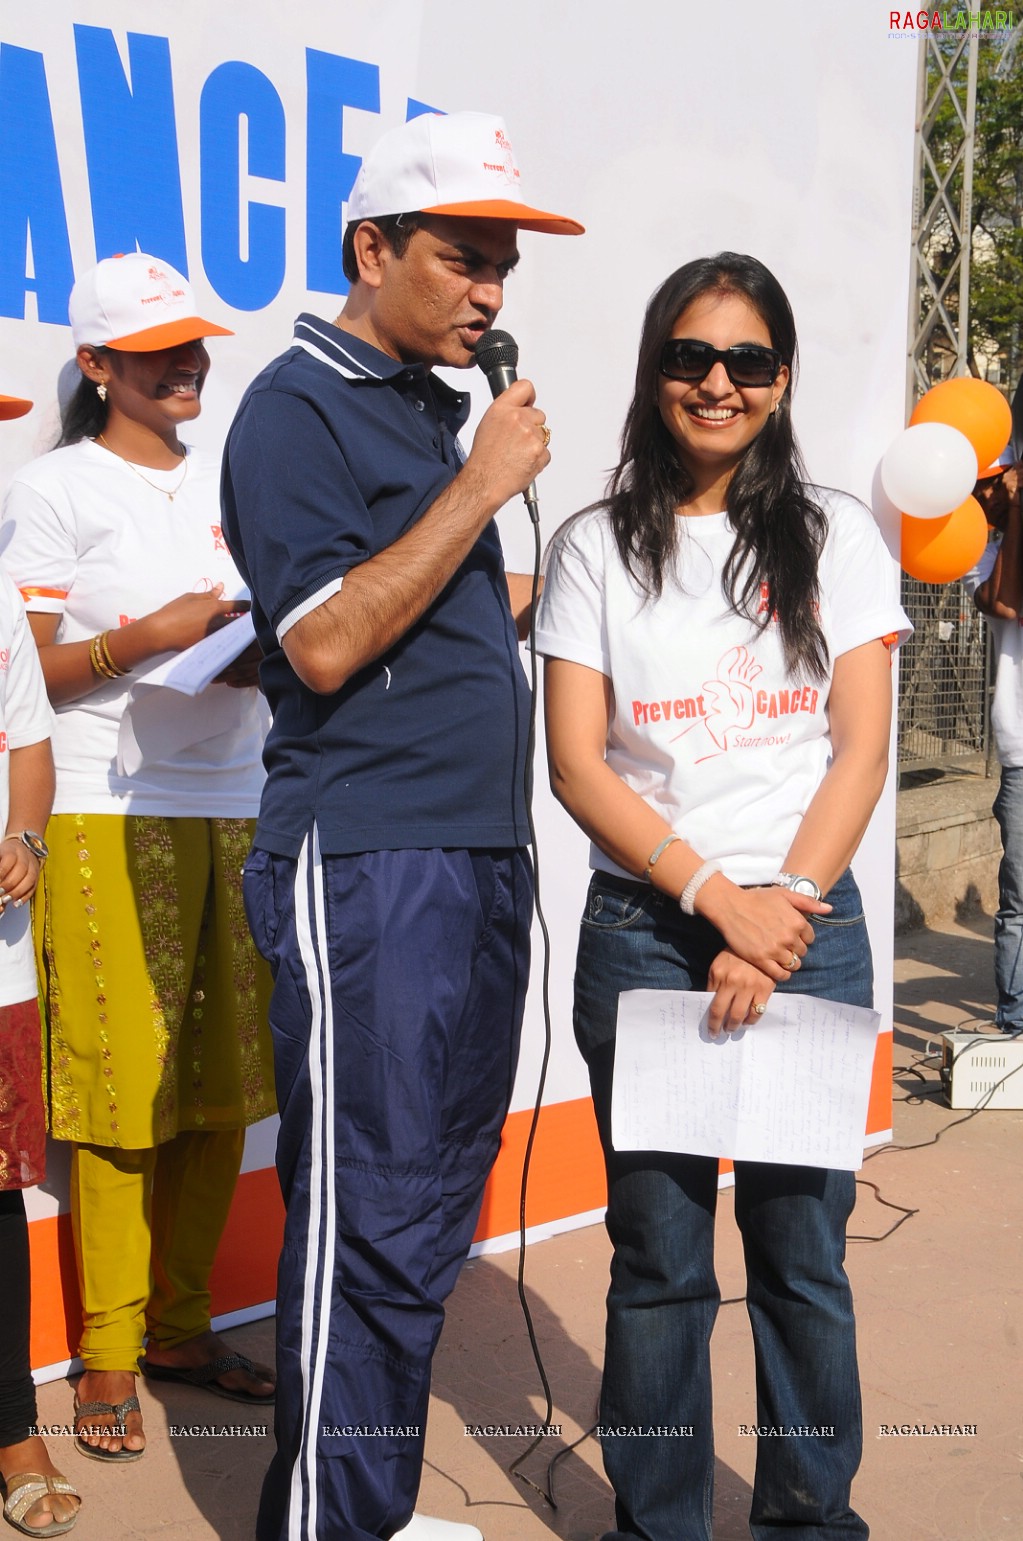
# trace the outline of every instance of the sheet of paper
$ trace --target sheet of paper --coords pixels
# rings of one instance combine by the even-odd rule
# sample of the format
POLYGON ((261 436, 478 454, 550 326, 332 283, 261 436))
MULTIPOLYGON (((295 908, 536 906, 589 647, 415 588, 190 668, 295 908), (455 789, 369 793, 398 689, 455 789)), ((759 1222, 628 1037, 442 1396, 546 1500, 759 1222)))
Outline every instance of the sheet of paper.
POLYGON ((256 637, 250 612, 246 612, 184 651, 168 655, 147 671, 138 675, 138 685, 166 687, 191 696, 198 695, 241 654, 256 637))
POLYGON ((148 669, 137 673, 128 705, 121 719, 118 740, 118 773, 123 776, 137 775, 144 765, 165 762, 184 749, 239 726, 245 710, 244 693, 213 682, 254 640, 254 627, 248 611, 186 650, 159 657, 148 669))
POLYGON ((120 776, 135 776, 145 765, 164 763, 185 749, 240 726, 244 713, 246 692, 221 684, 211 685, 197 698, 172 689, 140 683, 134 687, 132 700, 122 716, 119 729, 117 765, 120 776))
POLYGON ((711 993, 637 990, 620 995, 612 1099, 612 1137, 616 1150, 659 1150, 754 1161, 856 1170, 861 1164, 875 1042, 880 1019, 876 1012, 801 995, 775 992, 757 1025, 712 1038, 706 1025, 711 993))

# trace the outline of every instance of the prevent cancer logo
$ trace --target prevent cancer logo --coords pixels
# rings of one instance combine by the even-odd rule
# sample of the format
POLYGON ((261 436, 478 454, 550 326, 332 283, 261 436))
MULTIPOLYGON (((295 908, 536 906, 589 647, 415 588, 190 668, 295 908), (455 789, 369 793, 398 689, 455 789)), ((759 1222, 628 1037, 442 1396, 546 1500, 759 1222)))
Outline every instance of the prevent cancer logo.
POLYGON ((497 129, 495 133, 495 153, 501 158, 492 162, 484 161, 483 166, 485 170, 499 173, 510 185, 514 185, 521 175, 515 163, 511 144, 503 130, 497 129))
POLYGON ((180 287, 174 287, 164 270, 155 266, 148 267, 147 277, 157 287, 157 292, 142 296, 141 301, 143 306, 158 304, 169 306, 179 305, 185 299, 185 291, 180 287))
POLYGON ((710 740, 706 753, 696 756, 697 764, 733 749, 780 745, 788 742, 792 732, 772 729, 765 733, 760 730, 763 723, 779 724, 796 713, 816 714, 820 701, 820 691, 810 685, 769 690, 756 684, 764 670, 752 652, 742 645, 729 648, 718 662, 716 675, 704 681, 700 695, 632 703, 634 726, 687 719, 687 725, 667 741, 674 743, 696 729, 702 729, 710 740))

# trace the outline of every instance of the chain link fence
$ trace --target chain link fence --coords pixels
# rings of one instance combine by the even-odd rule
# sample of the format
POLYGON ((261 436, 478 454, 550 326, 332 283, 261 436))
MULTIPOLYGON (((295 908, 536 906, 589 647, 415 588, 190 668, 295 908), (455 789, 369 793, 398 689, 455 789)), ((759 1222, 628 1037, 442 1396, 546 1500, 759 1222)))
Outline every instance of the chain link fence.
POLYGON ((986 772, 991 751, 989 701, 992 678, 992 657, 987 625, 960 581, 936 586, 903 575, 902 603, 916 630, 900 653, 898 764, 904 779, 920 771, 968 767, 986 772))

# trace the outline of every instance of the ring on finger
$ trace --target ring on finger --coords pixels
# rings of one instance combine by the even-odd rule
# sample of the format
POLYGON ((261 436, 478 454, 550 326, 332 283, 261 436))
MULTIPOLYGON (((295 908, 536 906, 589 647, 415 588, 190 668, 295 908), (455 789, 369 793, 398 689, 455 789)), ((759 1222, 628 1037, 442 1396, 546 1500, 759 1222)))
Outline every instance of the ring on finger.
POLYGON ((762 1016, 766 1010, 766 1003, 754 1003, 753 1008, 753 1012, 758 1016, 762 1016))
POLYGON ((541 424, 541 431, 545 449, 549 446, 551 439, 551 429, 545 424, 541 424))
POLYGON ((795 970, 799 964, 799 958, 797 953, 793 952, 790 960, 787 966, 789 971, 795 970))

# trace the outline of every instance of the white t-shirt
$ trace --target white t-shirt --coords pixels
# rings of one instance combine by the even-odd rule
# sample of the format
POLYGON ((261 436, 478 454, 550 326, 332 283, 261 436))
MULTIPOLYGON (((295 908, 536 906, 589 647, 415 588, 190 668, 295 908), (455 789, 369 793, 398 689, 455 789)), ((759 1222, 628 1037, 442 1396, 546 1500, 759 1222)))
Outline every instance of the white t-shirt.
MULTIPOLYGON (((222 580, 225 600, 247 595, 220 531, 218 457, 189 449, 184 482, 180 467, 166 473, 142 466, 143 479, 122 459, 90 440, 52 451, 22 468, 11 481, 3 507, 4 560, 22 591, 29 612, 59 615, 56 642, 79 642, 144 616, 184 593, 208 591, 222 580), (158 487, 175 493, 171 501, 158 487)), ((128 777, 118 774, 117 751, 119 724, 145 666, 73 703, 57 706, 53 745, 57 774, 56 812, 130 813, 147 815, 246 817, 256 815, 264 777, 260 756, 268 718, 265 701, 255 688, 237 692, 219 684, 208 688, 223 694, 226 729, 128 777)))
MULTIPOLYGON (((751 622, 734 614, 723 595, 720 576, 735 539, 726 513, 684 518, 675 577, 666 574, 661 598, 650 600, 623 567, 605 510, 578 516, 556 539, 537 620, 537 651, 587 666, 609 677, 614 688, 605 759, 704 859, 718 859, 729 879, 745 885, 771 881, 825 772, 831 752, 827 707, 830 682, 787 675, 777 623, 758 633, 751 622)), ((911 627, 899 603, 896 570, 869 512, 849 495, 814 488, 830 524, 819 565, 820 621, 832 661, 846 651, 889 634, 909 635, 911 627)), ((594 844, 590 865, 627 876, 594 844)))
MULTIPOLYGON (((52 718, 35 644, 28 626, 22 601, 7 572, 0 566, 0 836, 7 830, 10 806, 10 752, 42 741, 51 735, 52 718)), ((35 999, 38 990, 30 926, 30 907, 26 904, 17 909, 8 903, 0 920, 0 1007, 35 999)))
MULTIPOLYGON (((1023 620, 1013 620, 992 616, 984 616, 992 629, 995 655, 995 680, 991 711, 991 719, 999 761, 1005 767, 1023 767, 1023 620)), ((1001 542, 996 540, 986 547, 978 563, 962 580, 971 597, 992 572, 1001 542)))

